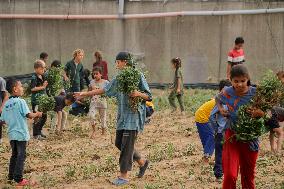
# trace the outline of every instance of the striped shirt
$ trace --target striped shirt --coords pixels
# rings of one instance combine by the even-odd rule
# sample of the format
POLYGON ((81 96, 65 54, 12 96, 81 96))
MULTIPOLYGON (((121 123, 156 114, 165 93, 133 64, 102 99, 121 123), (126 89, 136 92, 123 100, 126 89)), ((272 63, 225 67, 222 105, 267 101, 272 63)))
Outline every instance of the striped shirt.
POLYGON ((244 62, 245 62, 245 58, 243 49, 237 49, 239 50, 233 49, 228 53, 228 63, 233 64, 233 65, 240 64, 244 62))

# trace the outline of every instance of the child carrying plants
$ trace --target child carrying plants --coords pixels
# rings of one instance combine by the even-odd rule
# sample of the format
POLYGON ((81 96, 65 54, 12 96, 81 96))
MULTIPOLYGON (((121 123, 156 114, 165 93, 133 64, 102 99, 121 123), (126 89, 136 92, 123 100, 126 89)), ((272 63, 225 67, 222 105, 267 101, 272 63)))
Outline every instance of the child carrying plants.
MULTIPOLYGON (((235 136, 235 132, 231 129, 238 122, 238 118, 237 113, 241 105, 245 105, 250 103, 250 101, 255 94, 256 88, 250 86, 250 79, 249 74, 247 68, 242 65, 237 65, 232 67, 230 74, 230 79, 233 87, 226 87, 220 94, 216 96, 216 103, 220 112, 223 116, 227 117, 228 121, 228 128, 225 132, 225 141, 223 147, 222 161, 224 174, 223 189, 235 189, 239 168, 241 175, 241 180, 242 188, 251 189, 255 189, 255 170, 259 147, 259 143, 257 139, 247 142, 237 141, 235 136), (224 109, 223 105, 227 105, 228 110, 224 109)), ((260 117, 264 116, 264 112, 259 109, 252 107, 250 113, 251 117, 260 117)))
POLYGON ((176 111, 177 107, 175 103, 175 98, 177 98, 180 108, 182 114, 184 114, 184 110, 183 95, 183 78, 181 70, 181 59, 177 57, 171 60, 172 66, 175 71, 174 77, 173 84, 170 88, 172 89, 168 98, 170 104, 173 109, 173 112, 176 111))
POLYGON ((27 179, 23 179, 23 174, 24 164, 26 156, 26 150, 27 142, 29 141, 30 137, 27 122, 27 118, 33 118, 42 116, 42 112, 31 113, 25 100, 20 98, 23 94, 23 88, 21 82, 17 80, 12 79, 7 82, 7 90, 11 95, 5 105, 2 112, 0 120, 4 120, 8 127, 8 134, 12 151, 12 155, 10 159, 8 179, 10 182, 13 180, 17 183, 16 186, 24 186, 32 184, 27 179))
MULTIPOLYGON (((102 135, 104 135, 107 127, 107 101, 105 97, 103 96, 98 95, 94 95, 91 100, 90 107, 88 115, 91 119, 91 123, 93 130, 92 135, 91 133, 91 138, 94 138, 95 136, 96 124, 96 114, 98 113, 101 121, 102 135)), ((89 88, 90 91, 98 89, 102 89, 106 87, 109 82, 109 81, 102 79, 102 71, 100 67, 96 67, 93 69, 92 78, 93 78, 90 83, 89 88)))
MULTIPOLYGON (((203 148, 204 154, 203 158, 204 162, 208 163, 210 158, 212 155, 214 151, 214 128, 210 124, 209 120, 210 114, 214 107, 216 103, 215 104, 215 99, 211 99, 211 100, 203 104, 195 113, 195 120, 199 135, 203 148)), ((219 84, 219 87, 220 91, 226 86, 230 86, 230 82, 227 80, 221 80, 219 84)))
POLYGON ((114 185, 123 185, 128 183, 128 171, 131 171, 133 161, 136 161, 139 165, 139 169, 138 178, 142 178, 149 164, 149 161, 142 159, 140 154, 136 151, 134 147, 138 132, 143 131, 146 113, 145 101, 149 100, 152 98, 149 87, 143 74, 134 68, 134 62, 130 53, 126 52, 120 52, 116 57, 116 65, 120 72, 105 88, 95 90, 88 92, 82 92, 75 95, 78 96, 89 96, 105 94, 110 97, 116 97, 118 104, 118 111, 115 146, 120 150, 120 156, 119 160, 120 168, 120 175, 113 182, 114 185))
MULTIPOLYGON (((31 91, 32 93, 31 98, 32 108, 33 112, 36 112, 37 107, 39 102, 38 103, 38 98, 42 95, 46 94, 46 88, 48 84, 48 83, 45 79, 44 75, 45 71, 45 63, 41 60, 36 60, 36 62, 34 64, 34 69, 35 73, 32 75, 31 86, 31 91)), ((42 133, 42 129, 47 119, 47 115, 44 113, 41 118, 40 118, 33 123, 33 135, 35 139, 42 140, 47 137, 42 133)))

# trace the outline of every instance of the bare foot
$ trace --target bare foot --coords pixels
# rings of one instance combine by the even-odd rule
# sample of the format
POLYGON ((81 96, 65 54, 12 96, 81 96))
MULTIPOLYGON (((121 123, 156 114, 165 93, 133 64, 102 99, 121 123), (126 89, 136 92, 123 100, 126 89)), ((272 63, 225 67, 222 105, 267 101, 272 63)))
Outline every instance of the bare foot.
POLYGON ((90 137, 91 139, 95 139, 96 137, 95 132, 93 132, 90 137))

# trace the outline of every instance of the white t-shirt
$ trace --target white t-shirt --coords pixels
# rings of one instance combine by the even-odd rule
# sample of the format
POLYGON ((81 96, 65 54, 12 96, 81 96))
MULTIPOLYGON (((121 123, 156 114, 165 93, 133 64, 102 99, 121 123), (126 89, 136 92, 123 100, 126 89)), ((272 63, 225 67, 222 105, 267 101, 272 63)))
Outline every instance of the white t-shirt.
MULTIPOLYGON (((91 102, 91 106, 95 106, 97 108, 107 108, 107 102, 105 97, 100 95, 94 95, 92 98, 91 102)), ((99 82, 98 82, 94 79, 90 81, 90 83, 89 87, 93 88, 92 89, 92 90, 97 89, 102 89, 110 82, 108 81, 103 79, 99 82)))

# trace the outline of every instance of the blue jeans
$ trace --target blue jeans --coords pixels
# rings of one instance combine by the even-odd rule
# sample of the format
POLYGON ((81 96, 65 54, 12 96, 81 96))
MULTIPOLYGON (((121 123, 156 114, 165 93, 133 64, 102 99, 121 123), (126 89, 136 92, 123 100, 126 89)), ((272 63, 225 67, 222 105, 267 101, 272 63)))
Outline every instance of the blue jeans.
POLYGON ((207 123, 200 123, 196 122, 196 124, 203 148, 204 152, 204 155, 208 156, 212 156, 212 155, 214 151, 215 142, 214 141, 214 130, 207 121, 207 123))
POLYGON ((12 155, 10 159, 9 170, 8 179, 11 180, 15 179, 15 182, 21 182, 23 178, 23 174, 24 164, 26 156, 26 146, 27 142, 25 141, 21 141, 11 140, 10 143, 12 151, 12 155))
POLYGON ((219 178, 223 176, 222 163, 222 147, 223 133, 217 133, 215 137, 215 164, 213 170, 214 170, 214 174, 216 178, 219 178))

